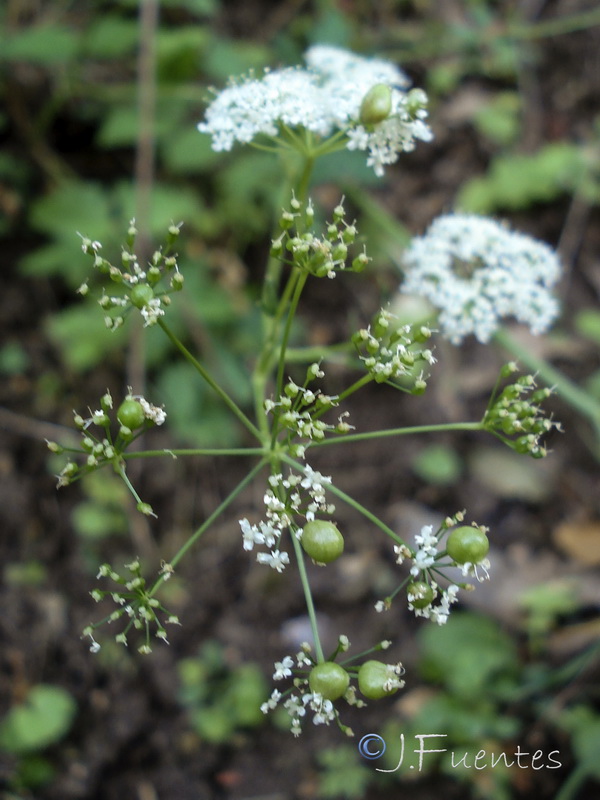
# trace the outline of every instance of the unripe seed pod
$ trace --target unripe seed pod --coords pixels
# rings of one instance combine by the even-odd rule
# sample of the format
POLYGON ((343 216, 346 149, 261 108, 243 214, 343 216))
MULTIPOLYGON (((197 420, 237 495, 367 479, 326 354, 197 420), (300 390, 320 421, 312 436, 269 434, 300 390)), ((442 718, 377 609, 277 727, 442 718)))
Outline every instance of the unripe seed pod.
POLYGON ((344 539, 335 524, 326 520, 314 520, 306 523, 304 527, 301 539, 302 546, 307 555, 318 564, 327 564, 337 559, 344 551, 344 539))
POLYGON ((383 121, 390 116, 392 105, 392 92, 390 87, 386 84, 379 83, 373 86, 365 95, 360 106, 359 121, 364 125, 375 125, 383 121))
POLYGON ((148 284, 136 284, 132 289, 130 293, 130 299, 132 304, 137 308, 142 308, 147 305, 154 296, 154 291, 148 284))
POLYGON ((117 418, 120 424, 133 431, 143 425, 146 419, 143 407, 140 402, 132 398, 126 398, 120 406, 117 412, 117 418))
POLYGON ((389 690, 383 687, 390 680, 390 676, 387 665, 376 660, 369 660, 361 665, 358 675, 358 683, 360 692, 369 699, 380 699, 395 693, 398 689, 397 686, 389 690))
POLYGON ((324 699, 333 701, 341 697, 347 690, 349 683, 349 676, 345 669, 338 664, 330 661, 315 665, 309 675, 309 685, 312 692, 320 694, 324 699))
POLYGON ((462 526, 453 530, 449 536, 446 547, 448 555, 458 564, 470 563, 475 564, 480 563, 485 557, 489 550, 489 542, 485 533, 480 529, 470 526, 462 526))

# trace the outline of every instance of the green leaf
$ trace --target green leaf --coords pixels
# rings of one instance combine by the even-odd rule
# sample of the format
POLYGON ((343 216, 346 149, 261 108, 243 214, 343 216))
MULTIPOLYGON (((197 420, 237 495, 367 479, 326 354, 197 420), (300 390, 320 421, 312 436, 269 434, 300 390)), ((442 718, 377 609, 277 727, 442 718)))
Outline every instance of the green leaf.
POLYGON ((182 127, 172 135, 170 139, 164 141, 162 147, 162 154, 165 164, 172 173, 186 175, 197 172, 202 172, 208 168, 216 166, 223 156, 212 149, 210 137, 197 131, 194 125, 182 127))
POLYGON ((501 674, 512 673, 518 664, 515 644, 499 627, 494 621, 472 614, 453 612, 444 626, 426 626, 420 630, 420 641, 422 649, 421 671, 425 678, 442 684, 459 697, 472 699, 486 696, 493 692, 495 682, 501 674))
POLYGON ((472 179, 464 185, 458 195, 457 206, 463 211, 488 214, 500 209, 516 210, 526 208, 535 203, 549 202, 565 193, 574 192, 585 175, 585 165, 582 150, 578 147, 567 142, 558 142, 547 145, 535 154, 514 154, 500 156, 493 160, 487 176, 472 179))
POLYGON ((0 373, 15 375, 22 373, 28 366, 30 362, 29 356, 23 347, 17 341, 9 341, 0 348, 0 373))
POLYGON ((112 332, 103 325, 101 310, 97 307, 90 307, 90 303, 83 303, 71 307, 46 319, 44 327, 49 338, 59 349, 66 365, 76 373, 89 369, 105 359, 108 353, 123 349, 126 339, 126 333, 124 327, 112 332))
POLYGON ((139 26, 137 21, 102 14, 102 16, 94 15, 93 20, 83 39, 83 47, 88 56, 97 59, 114 59, 135 51, 139 35, 139 26))
POLYGON ((574 731, 572 735, 572 746, 576 759, 588 774, 600 780, 600 759, 597 757, 600 752, 600 717, 596 716, 587 720, 574 731))
POLYGON ((33 204, 30 216, 30 222, 35 229, 61 239, 77 243, 76 231, 102 241, 110 233, 112 226, 108 194, 101 185, 89 182, 68 181, 41 197, 33 204))
POLYGON ((0 40, 0 60, 11 61, 25 61, 33 63, 49 64, 64 63, 73 59, 77 56, 80 45, 80 35, 76 32, 65 26, 58 24, 41 24, 36 26, 25 28, 19 31, 4 32, 4 36, 0 40))
POLYGON ((356 748, 349 745, 327 748, 318 753, 318 760, 321 767, 317 791, 318 797, 327 798, 347 798, 347 800, 358 800, 363 797, 372 778, 372 773, 370 769, 359 761, 356 748))
POLYGON ((209 29, 199 25, 189 25, 172 29, 161 29, 158 34, 157 41, 157 72, 160 81, 178 82, 196 78, 199 74, 201 55, 212 40, 209 29))
POLYGON ((206 50, 203 61, 203 68, 210 79, 222 84, 226 83, 229 77, 242 75, 250 70, 256 70, 260 72, 263 68, 269 65, 271 58, 270 50, 265 46, 239 40, 234 41, 213 37, 206 50))
POLYGON ((441 445, 433 445, 422 449, 413 462, 412 467, 416 474, 425 481, 438 485, 450 485, 456 482, 460 476, 462 464, 460 459, 453 448, 441 445))
POLYGON ((12 708, 0 724, 0 747, 8 752, 19 754, 40 750, 61 740, 69 730, 77 710, 75 699, 65 690, 56 686, 40 684, 30 690, 24 703, 12 708))
POLYGON ((580 334, 600 345, 600 312, 592 308, 588 308, 577 313, 575 320, 575 327, 580 334))

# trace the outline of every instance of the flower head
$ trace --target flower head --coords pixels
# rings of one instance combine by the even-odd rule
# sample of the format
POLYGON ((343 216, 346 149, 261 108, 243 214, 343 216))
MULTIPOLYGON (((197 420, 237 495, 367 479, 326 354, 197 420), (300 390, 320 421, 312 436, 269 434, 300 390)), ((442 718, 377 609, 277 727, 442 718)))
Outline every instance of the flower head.
POLYGON ((232 83, 217 95, 206 111, 205 120, 198 125, 199 131, 211 135, 214 151, 229 151, 236 142, 247 144, 260 134, 274 138, 285 128, 300 128, 325 139, 340 130, 347 135, 347 148, 368 151, 368 164, 381 176, 385 165, 395 162, 400 152, 412 150, 416 139, 428 141, 433 137, 425 122, 427 96, 419 89, 407 94, 404 89, 410 83, 404 73, 390 62, 362 57, 337 47, 316 44, 304 54, 308 69, 295 67, 269 71, 260 79, 253 76, 232 83), (361 103, 367 92, 379 83, 389 86, 391 94, 390 116, 378 125, 366 126, 359 124, 361 103))
POLYGON ((504 317, 513 316, 520 322, 528 324, 534 334, 545 332, 557 317, 560 308, 551 290, 559 278, 561 269, 556 253, 547 245, 528 236, 515 232, 493 220, 479 216, 455 214, 438 217, 424 236, 413 239, 401 262, 406 276, 401 288, 404 293, 424 296, 440 310, 439 325, 446 338, 458 345, 466 335, 473 334, 483 343, 488 342, 504 317))

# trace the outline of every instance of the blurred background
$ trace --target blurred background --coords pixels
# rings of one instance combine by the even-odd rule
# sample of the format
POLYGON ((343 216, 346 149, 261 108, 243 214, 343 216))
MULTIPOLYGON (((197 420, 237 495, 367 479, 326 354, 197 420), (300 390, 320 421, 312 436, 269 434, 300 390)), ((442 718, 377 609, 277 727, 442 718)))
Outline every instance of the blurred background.
MULTIPOLYGON (((374 258, 369 274, 307 285, 298 332, 316 346, 336 342, 367 322, 383 302, 398 303, 399 257, 410 236, 422 233, 436 215, 456 208, 496 216, 558 248, 564 264, 561 320, 551 333, 536 340, 517 328, 512 333, 528 351, 551 362, 600 403, 600 10, 586 0, 379 0, 284 0, 276 5, 262 0, 123 0, 111 2, 7 0, 0 9, 0 443, 0 790, 3 800, 130 800, 306 800, 310 798, 589 798, 598 797, 600 734, 598 699, 600 516, 597 436, 591 421, 554 396, 551 405, 565 432, 551 436, 549 457, 541 462, 517 456, 490 437, 463 434, 378 441, 321 450, 313 465, 406 537, 460 509, 492 530, 492 579, 465 598, 443 629, 418 621, 398 602, 387 614, 375 615, 372 605, 395 588, 399 578, 388 542, 351 510, 338 505, 338 522, 346 537, 346 556, 311 578, 326 642, 345 632, 357 653, 378 637, 394 640, 388 659, 405 663, 407 687, 394 698, 342 715, 357 735, 348 741, 334 728, 308 726, 299 741, 257 709, 271 692, 272 663, 310 636, 299 581, 260 568, 241 548, 238 520, 260 506, 264 487, 256 485, 206 534, 166 587, 165 603, 179 615, 183 626, 146 658, 106 641, 94 656, 79 633, 99 612, 89 595, 101 562, 126 563, 138 554, 150 575, 180 546, 242 477, 247 464, 213 459, 166 459, 132 464, 134 482, 159 519, 141 518, 120 481, 106 470, 57 493, 54 478, 64 463, 49 456, 43 439, 69 442, 74 408, 85 416, 108 387, 117 398, 131 385, 168 410, 168 428, 147 434, 144 447, 243 445, 243 432, 154 328, 106 331, 97 304, 75 293, 90 271, 77 232, 102 242, 106 257, 117 257, 131 217, 142 221, 141 249, 150 253, 171 222, 184 222, 178 246, 186 287, 169 312, 172 327, 244 407, 249 401, 247 379, 258 336, 257 294, 279 198, 277 158, 248 147, 218 155, 196 128, 214 88, 243 73, 299 63, 309 44, 328 43, 395 61, 428 93, 434 141, 404 156, 377 180, 358 154, 342 153, 322 160, 310 191, 327 213, 343 193, 374 258), (444 733, 446 753, 426 756, 421 771, 413 765, 417 734, 444 733), (479 750, 512 760, 517 748, 540 759, 478 771, 472 760, 479 750), (369 762, 356 749, 361 736, 373 732, 386 739, 386 756, 369 762), (401 754, 403 734, 407 762, 393 773, 401 754)), ((436 339, 437 364, 425 397, 409 397, 378 387, 353 397, 348 410, 357 429, 480 419, 506 352, 469 341, 459 348, 436 339)), ((332 391, 346 378, 341 366, 327 373, 332 391)))

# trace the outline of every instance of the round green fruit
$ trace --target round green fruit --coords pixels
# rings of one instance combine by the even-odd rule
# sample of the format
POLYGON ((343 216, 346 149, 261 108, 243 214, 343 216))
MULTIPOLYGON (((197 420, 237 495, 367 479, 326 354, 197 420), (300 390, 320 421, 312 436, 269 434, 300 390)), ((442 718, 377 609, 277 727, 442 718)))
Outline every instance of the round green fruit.
POLYGON ((466 563, 477 564, 483 560, 489 551, 489 542, 485 533, 477 528, 469 526, 462 526, 453 530, 450 534, 448 538, 446 547, 448 555, 458 564, 462 564, 466 563))
POLYGON ((134 430, 142 426, 146 419, 143 407, 140 402, 132 398, 127 398, 121 404, 117 412, 117 418, 120 424, 132 430, 134 430))
POLYGON ((358 675, 358 684, 360 692, 368 699, 379 699, 393 694, 397 691, 397 687, 388 690, 384 688, 384 684, 390 679, 390 676, 387 665, 376 660, 369 660, 361 665, 358 675))
POLYGON ((413 607, 419 609, 425 608, 430 605, 434 598, 435 593, 432 587, 424 581, 412 581, 407 587, 407 594, 414 598, 409 601, 413 607))
POLYGON ((383 121, 388 118, 392 109, 392 93, 391 89, 388 85, 379 83, 373 86, 365 95, 360 106, 359 119, 363 125, 374 125, 383 121))
POLYGON ((301 539, 302 547, 309 557, 319 564, 327 564, 335 560, 343 553, 344 547, 344 539, 335 524, 329 521, 323 520, 308 521, 304 527, 301 539))
POLYGON ((141 309, 149 303, 154 297, 154 291, 148 284, 137 284, 130 290, 130 299, 132 304, 136 307, 141 309))
POLYGON ((317 665, 312 669, 309 675, 309 685, 312 692, 320 694, 324 699, 333 701, 341 697, 347 690, 349 683, 349 676, 345 669, 339 665, 333 662, 328 661, 317 665))

